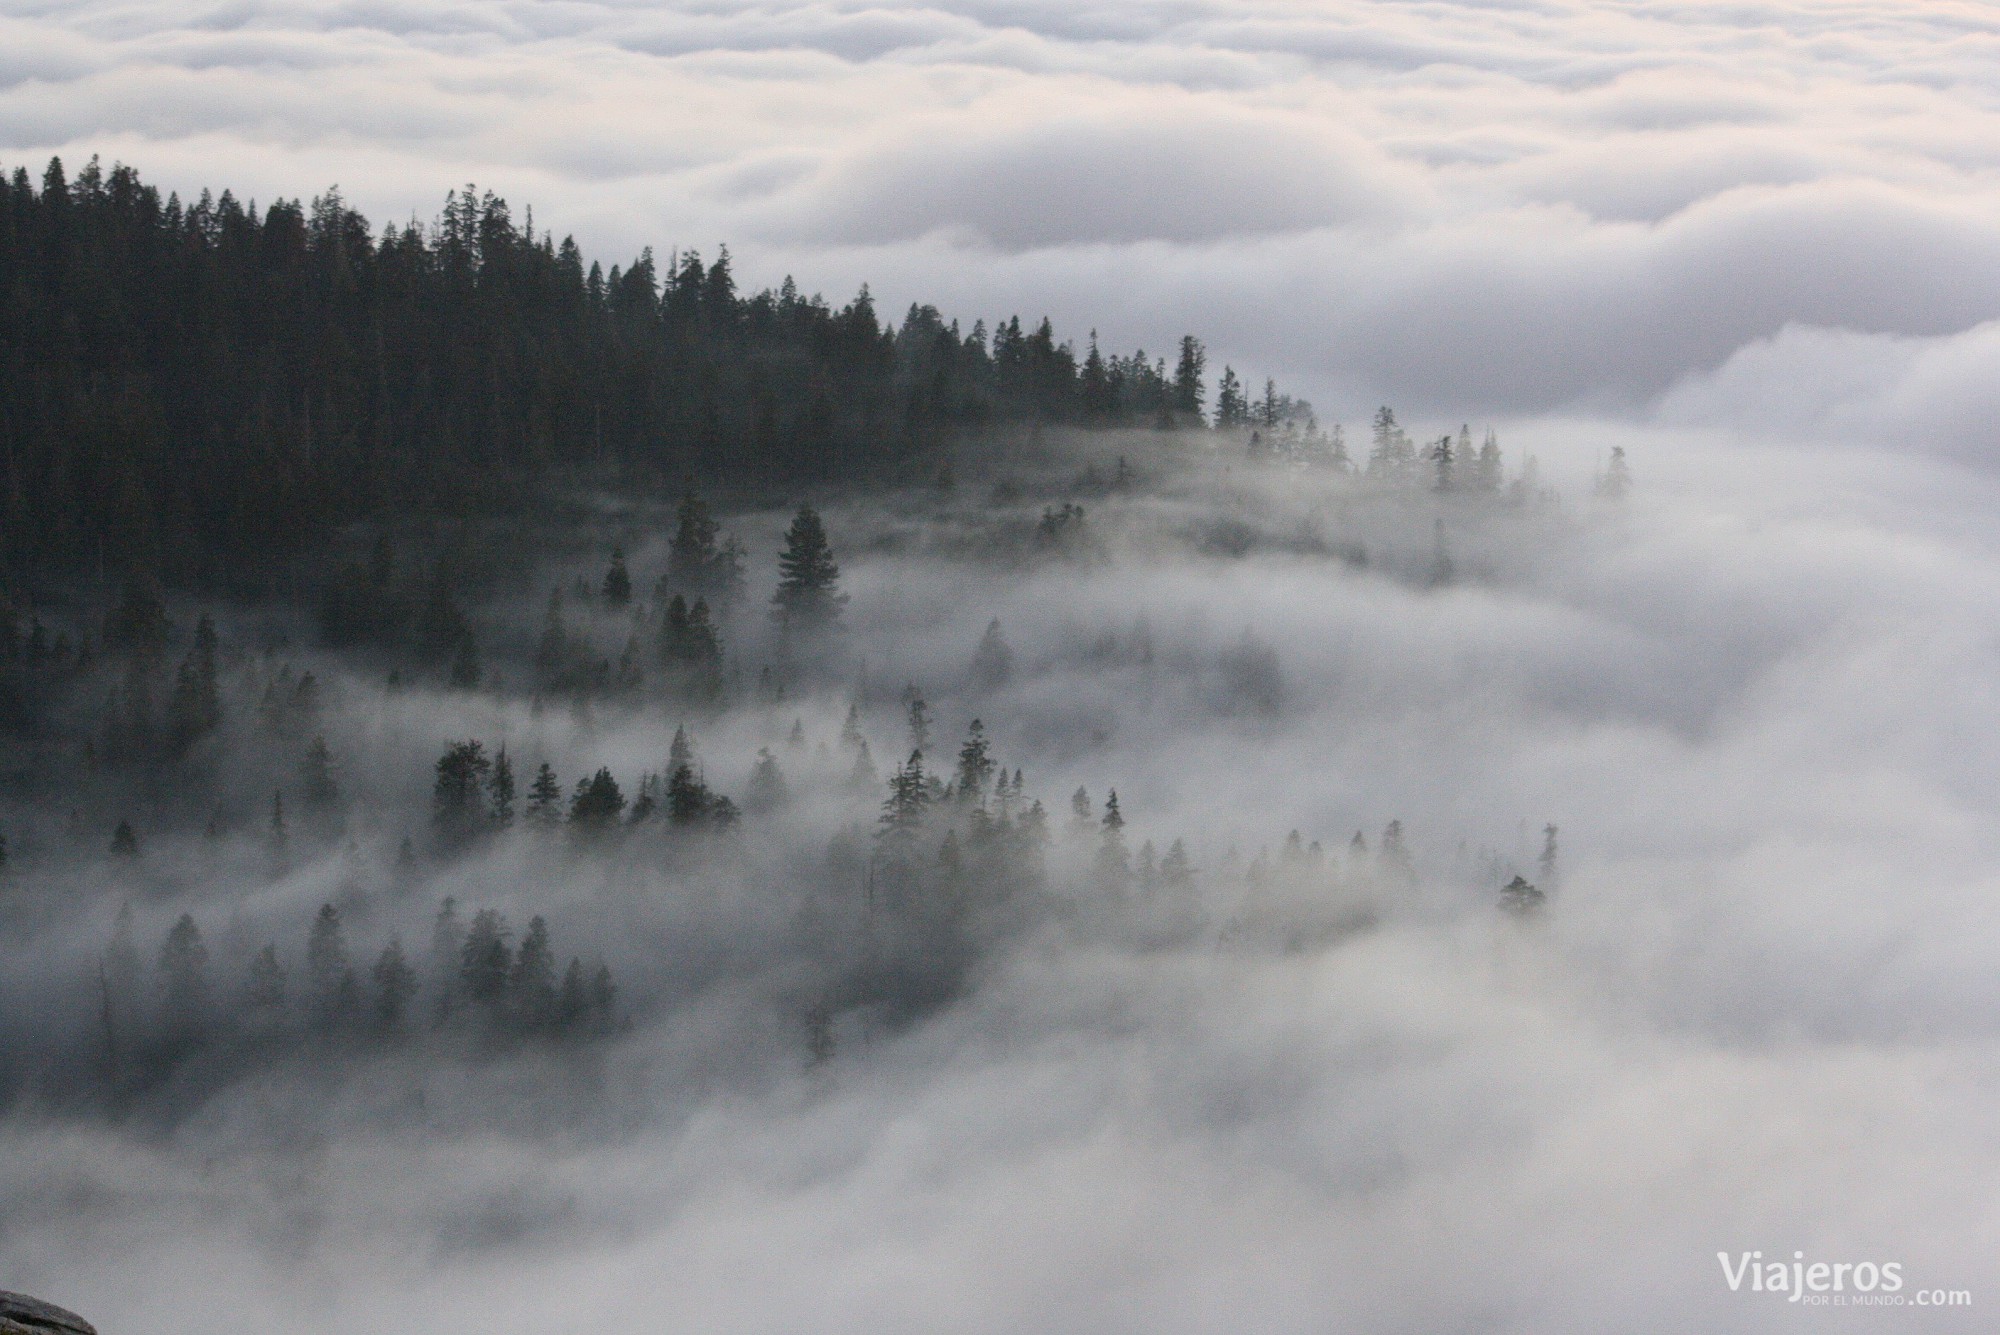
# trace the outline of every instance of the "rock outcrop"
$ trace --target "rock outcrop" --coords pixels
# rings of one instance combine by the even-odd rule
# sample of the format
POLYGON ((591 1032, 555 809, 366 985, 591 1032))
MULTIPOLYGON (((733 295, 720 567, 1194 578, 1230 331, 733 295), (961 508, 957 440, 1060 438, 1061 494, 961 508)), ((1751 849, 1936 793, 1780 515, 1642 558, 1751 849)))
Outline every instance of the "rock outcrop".
POLYGON ((81 1317, 66 1310, 22 1294, 0 1291, 0 1335, 97 1335, 95 1328, 81 1317))

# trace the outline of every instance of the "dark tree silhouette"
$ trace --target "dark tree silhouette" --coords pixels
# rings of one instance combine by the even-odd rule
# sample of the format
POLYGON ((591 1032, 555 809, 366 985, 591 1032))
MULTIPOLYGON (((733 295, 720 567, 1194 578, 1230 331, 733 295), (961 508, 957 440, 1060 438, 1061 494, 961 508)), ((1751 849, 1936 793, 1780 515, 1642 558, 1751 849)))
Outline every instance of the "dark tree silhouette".
POLYGON ((780 580, 773 598, 773 617, 788 631, 810 633, 828 630, 836 624, 848 598, 838 590, 839 570, 818 513, 809 505, 800 507, 786 535, 786 546, 779 559, 780 580))

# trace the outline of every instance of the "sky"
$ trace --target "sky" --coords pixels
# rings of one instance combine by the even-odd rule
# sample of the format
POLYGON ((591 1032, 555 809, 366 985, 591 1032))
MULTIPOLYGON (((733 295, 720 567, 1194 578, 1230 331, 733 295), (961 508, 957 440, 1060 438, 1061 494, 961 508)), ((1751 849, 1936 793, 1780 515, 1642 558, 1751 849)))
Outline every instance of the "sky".
POLYGON ((891 314, 922 300, 962 319, 1052 315, 1065 336, 1160 353, 1189 331, 1256 384, 1268 374, 1353 425, 1386 400, 1410 417, 1514 421, 1559 413, 1931 450, 1984 460, 1993 454, 1993 391, 1980 371, 2000 313, 1999 140, 1991 133, 2000 12, 1969 3, 1482 3, 867 4, 347 3, 10 3, 0 16, 0 160, 39 164, 51 153, 125 160, 167 187, 306 197, 333 184, 374 220, 435 217, 447 188, 472 180, 609 261, 653 247, 730 248, 746 281, 774 284, 788 272, 838 301, 867 281, 891 314))

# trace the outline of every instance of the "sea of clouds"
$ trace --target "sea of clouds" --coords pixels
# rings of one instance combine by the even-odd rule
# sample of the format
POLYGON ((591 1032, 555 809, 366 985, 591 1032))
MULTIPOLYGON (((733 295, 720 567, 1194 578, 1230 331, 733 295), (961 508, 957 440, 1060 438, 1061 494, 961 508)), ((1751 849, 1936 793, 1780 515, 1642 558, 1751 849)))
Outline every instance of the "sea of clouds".
MULTIPOLYGON (((1188 836, 1206 870, 1300 830, 1332 844, 1398 816, 1442 880, 1460 839, 1530 861, 1541 821, 1563 827, 1561 901, 1527 934, 1475 899, 1426 901, 1335 947, 1286 955, 1038 941, 1006 953, 960 1005, 806 1071, 756 975, 623 1039, 576 1124, 425 1135, 389 1128, 350 1090, 294 1135, 296 1091, 269 1091, 288 1134, 265 1134, 254 1087, 158 1140, 24 1114, 0 1129, 0 1276, 128 1330, 1312 1331, 1972 1330, 1993 1301, 2000 1221, 2000 489, 1994 481, 2000 257, 1993 121, 2000 14, 1965 4, 704 5, 387 3, 10 4, 0 18, 0 157, 127 160, 164 186, 290 197, 335 184, 375 221, 433 216, 448 184, 474 179, 603 258, 728 241, 743 280, 938 304, 949 316, 1053 315, 1062 333, 1163 352, 1185 330, 1249 376, 1273 375, 1355 429, 1384 400, 1418 424, 1499 423, 1512 460, 1535 450, 1568 506, 1547 532, 1452 531, 1458 582, 1428 589, 1429 522, 1375 537, 1368 571, 1266 550, 1235 560, 1112 543, 1106 565, 997 575, 908 549, 852 550, 881 517, 833 511, 871 678, 923 680, 951 738, 977 710, 1044 799, 1118 785, 1135 838, 1188 836), (1725 1286, 1717 1251, 1902 1263, 1911 1287, 1973 1288, 1971 1314, 1801 1309, 1725 1286), (1279 656, 1283 705, 1256 720, 1215 709, 1208 669, 1247 631, 1279 656), (1159 690, 1078 665, 1075 646, 1144 613, 1173 673, 1159 690), (997 616, 1020 662, 999 700, 958 695, 973 644, 997 616), (1623 509, 1589 504, 1589 479, 1611 444, 1629 448, 1640 486, 1623 509)), ((420 699, 374 757, 416 796, 435 740, 503 724, 420 699)), ((1283 530, 1371 522, 1235 483, 1164 502, 1283 530)), ((661 734, 550 735, 567 764, 640 765, 664 743, 661 734)), ((542 891, 503 862, 461 873, 521 915, 542 891)), ((747 724, 704 743, 725 790, 764 738, 747 724)), ((847 686, 800 706, 831 737, 847 686)), ((510 1094, 474 1085, 431 1092, 438 1109, 510 1094)), ((766 567, 781 516, 746 522, 766 567)), ((332 873, 265 892, 310 904, 332 873)), ((762 922, 739 902, 708 923, 762 922)), ((562 1103, 530 1080, 522 1107, 562 1103)))

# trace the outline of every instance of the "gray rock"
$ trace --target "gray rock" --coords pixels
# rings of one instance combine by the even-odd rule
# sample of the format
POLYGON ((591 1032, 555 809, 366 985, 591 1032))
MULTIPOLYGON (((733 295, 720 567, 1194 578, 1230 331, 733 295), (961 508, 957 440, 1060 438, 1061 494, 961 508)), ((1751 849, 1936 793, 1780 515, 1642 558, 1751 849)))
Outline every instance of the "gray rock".
POLYGON ((81 1317, 66 1310, 22 1294, 0 1291, 0 1335, 97 1335, 95 1328, 81 1317))

